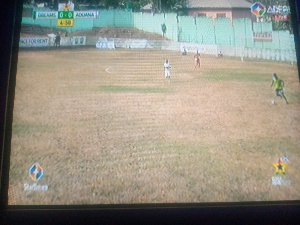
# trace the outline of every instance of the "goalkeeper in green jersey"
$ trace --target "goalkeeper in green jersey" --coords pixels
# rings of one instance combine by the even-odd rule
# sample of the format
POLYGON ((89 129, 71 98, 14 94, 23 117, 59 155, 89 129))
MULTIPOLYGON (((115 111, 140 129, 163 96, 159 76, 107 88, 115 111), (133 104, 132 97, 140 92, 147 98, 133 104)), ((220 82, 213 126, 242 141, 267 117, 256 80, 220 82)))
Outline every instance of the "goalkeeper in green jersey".
MULTIPOLYGON (((282 100, 282 97, 285 101, 287 105, 288 103, 288 102, 284 94, 283 87, 284 87, 284 83, 281 79, 280 80, 277 76, 275 72, 273 75, 272 83, 271 84, 271 88, 274 84, 275 89, 275 93, 277 97, 278 95, 282 100)), ((272 103, 275 104, 275 100, 273 100, 272 103)))

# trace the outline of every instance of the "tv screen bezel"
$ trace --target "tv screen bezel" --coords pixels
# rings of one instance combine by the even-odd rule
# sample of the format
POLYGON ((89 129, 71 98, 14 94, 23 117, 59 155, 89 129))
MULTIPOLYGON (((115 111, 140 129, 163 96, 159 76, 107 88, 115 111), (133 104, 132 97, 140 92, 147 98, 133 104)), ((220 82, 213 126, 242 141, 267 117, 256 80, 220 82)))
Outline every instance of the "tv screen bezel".
MULTIPOLYGON (((66 220, 74 222, 79 222, 93 221, 101 219, 106 223, 111 223, 134 220, 137 221, 159 223, 166 221, 176 223, 197 222, 198 218, 206 222, 226 220, 232 221, 247 220, 252 217, 259 222, 263 222, 264 220, 281 222, 276 219, 281 217, 284 223, 297 220, 300 210, 300 201, 290 201, 227 203, 175 204, 144 204, 122 205, 65 205, 31 206, 26 205, 18 206, 8 206, 8 188, 10 157, 10 143, 12 131, 13 108, 19 45, 22 15, 23 2, 20 0, 13 0, 9 2, 2 3, 0 10, 1 12, 2 33, 0 41, 1 47, 1 69, 0 100, 1 104, 0 117, 0 127, 1 159, 0 163, 1 173, 1 217, 13 222, 35 221, 35 223, 51 223, 57 221, 66 220), (51 217, 57 218, 54 220, 49 218, 51 217)), ((296 51, 297 58, 300 59, 299 20, 296 9, 297 5, 296 0, 289 0, 291 9, 292 24, 294 31, 296 51)), ((297 61, 299 79, 300 81, 300 60, 297 61)))

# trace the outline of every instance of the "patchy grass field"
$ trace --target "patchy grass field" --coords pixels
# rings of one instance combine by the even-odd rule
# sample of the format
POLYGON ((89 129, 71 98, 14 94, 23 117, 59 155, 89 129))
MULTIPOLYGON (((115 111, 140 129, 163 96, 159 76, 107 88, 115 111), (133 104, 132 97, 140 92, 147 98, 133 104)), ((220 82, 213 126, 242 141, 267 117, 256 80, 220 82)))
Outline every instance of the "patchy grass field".
POLYGON ((9 204, 81 204, 172 203, 262 201, 289 200, 300 199, 300 153, 300 92, 296 66, 275 62, 241 62, 239 58, 202 56, 200 69, 193 69, 193 55, 181 56, 178 52, 121 50, 111 51, 91 49, 64 50, 54 51, 20 51, 19 59, 14 114, 9 193, 9 204), (273 186, 270 179, 276 174, 273 165, 282 155, 288 155, 290 162, 286 172, 292 184, 284 186, 273 186), (34 184, 28 174, 29 167, 37 161, 44 169, 44 175, 37 184, 49 186, 48 191, 24 191, 24 184, 34 184), (283 100, 276 98, 277 105, 270 104, 275 94, 270 85, 274 71, 286 84, 285 91, 290 104, 286 105, 283 100), (170 60, 172 67, 170 84, 164 77, 163 65, 165 57, 170 60))

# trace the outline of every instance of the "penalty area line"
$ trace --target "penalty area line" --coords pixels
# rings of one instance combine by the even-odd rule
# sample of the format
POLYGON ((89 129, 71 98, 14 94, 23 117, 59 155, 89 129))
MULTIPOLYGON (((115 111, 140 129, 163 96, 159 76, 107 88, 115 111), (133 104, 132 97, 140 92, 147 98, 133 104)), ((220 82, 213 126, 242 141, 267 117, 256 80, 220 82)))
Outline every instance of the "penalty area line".
POLYGON ((108 70, 112 67, 109 67, 105 69, 106 72, 110 74, 113 74, 108 70))

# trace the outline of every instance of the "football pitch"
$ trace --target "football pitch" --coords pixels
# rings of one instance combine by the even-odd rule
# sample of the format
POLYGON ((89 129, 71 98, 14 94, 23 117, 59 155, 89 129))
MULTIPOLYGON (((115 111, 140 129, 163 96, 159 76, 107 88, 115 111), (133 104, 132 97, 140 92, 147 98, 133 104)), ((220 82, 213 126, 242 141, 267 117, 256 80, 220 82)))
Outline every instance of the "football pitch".
POLYGON ((225 57, 217 58, 212 55, 201 55, 201 68, 194 68, 193 53, 183 57, 180 52, 153 50, 135 50, 60 49, 48 51, 20 51, 19 56, 15 97, 10 171, 9 204, 27 204, 31 205, 44 204, 109 204, 154 203, 191 203, 291 200, 300 199, 300 168, 300 94, 297 67, 287 63, 250 60, 243 62, 238 57, 225 57), (289 160, 285 175, 292 182, 288 185, 277 186, 272 184, 272 177, 276 175, 274 165, 281 156, 287 156, 289 160), (289 105, 275 95, 274 88, 270 87, 273 72, 277 74, 285 83, 285 92, 289 105), (33 182, 28 174, 29 168, 38 161, 44 171, 43 177, 37 182, 33 182), (170 82, 165 79, 163 65, 166 57, 172 66, 170 82), (24 190, 24 184, 35 184, 49 186, 45 191, 24 190), (271 104, 272 99, 276 99, 276 105, 271 104))

